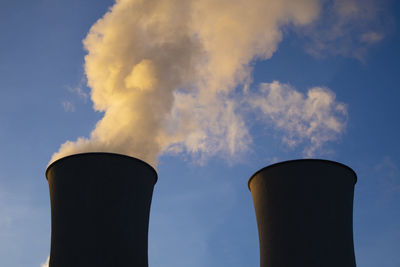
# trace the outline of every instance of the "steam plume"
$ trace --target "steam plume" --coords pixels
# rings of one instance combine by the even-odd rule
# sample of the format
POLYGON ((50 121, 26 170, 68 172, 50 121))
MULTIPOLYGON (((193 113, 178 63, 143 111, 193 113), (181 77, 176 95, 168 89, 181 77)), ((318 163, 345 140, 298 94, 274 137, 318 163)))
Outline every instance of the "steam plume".
MULTIPOLYGON (((117 0, 113 7, 93 25, 83 42, 88 53, 85 58, 85 69, 95 110, 104 112, 104 116, 98 123, 88 138, 80 137, 74 142, 66 141, 51 160, 73 153, 95 151, 105 151, 125 154, 140 158, 156 167, 158 155, 166 151, 196 153, 203 157, 220 153, 236 154, 247 149, 251 141, 243 114, 238 107, 245 97, 254 102, 246 91, 251 81, 251 68, 248 64, 256 59, 267 59, 272 56, 282 38, 282 28, 286 25, 303 26, 311 23, 320 15, 320 2, 316 0, 264 0, 219 0, 117 0), (245 92, 237 93, 238 86, 243 86, 245 92)), ((309 132, 291 131, 291 139, 317 138, 316 148, 326 141, 333 140, 342 130, 344 125, 329 114, 330 122, 324 122, 325 117, 312 121, 312 128, 328 130, 318 132, 309 128, 304 130, 309 132)), ((333 95, 327 91, 316 89, 307 96, 316 99, 333 95)), ((273 114, 263 104, 256 102, 255 107, 262 109, 267 118, 273 114)), ((283 105, 298 105, 292 101, 309 102, 300 97, 283 105)), ((287 118, 281 108, 278 115, 287 118)), ((285 130, 297 127, 292 126, 279 128, 285 130)), ((336 105, 330 102, 329 106, 336 105)))

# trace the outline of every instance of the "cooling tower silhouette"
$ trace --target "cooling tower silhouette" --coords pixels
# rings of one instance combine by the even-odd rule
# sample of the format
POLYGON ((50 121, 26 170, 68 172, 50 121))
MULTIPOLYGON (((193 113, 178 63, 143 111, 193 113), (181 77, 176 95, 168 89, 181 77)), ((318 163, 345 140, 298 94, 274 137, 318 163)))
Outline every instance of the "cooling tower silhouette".
POLYGON ((253 198, 258 225, 260 249, 260 267, 356 267, 353 240, 353 227, 352 223, 354 186, 357 178, 355 172, 348 167, 339 163, 323 160, 310 160, 289 161, 275 164, 262 169, 254 174, 250 179, 248 184, 253 198))
MULTIPOLYGON (((85 153, 69 156, 55 161, 47 168, 46 175, 49 184, 51 205, 51 236, 50 267, 148 267, 148 235, 149 215, 153 189, 157 179, 157 173, 150 165, 138 159, 113 153, 85 153)), ((259 233, 261 267, 355 267, 352 223, 354 186, 357 179, 355 172, 348 167, 337 162, 310 159, 282 162, 266 167, 255 173, 250 179, 248 185, 253 197, 259 233)))
POLYGON ((157 180, 157 173, 151 166, 140 160, 123 155, 108 153, 86 153, 69 156, 56 161, 47 168, 46 175, 49 184, 51 205, 51 238, 50 267, 148 267, 148 234, 149 214, 154 184, 157 180))

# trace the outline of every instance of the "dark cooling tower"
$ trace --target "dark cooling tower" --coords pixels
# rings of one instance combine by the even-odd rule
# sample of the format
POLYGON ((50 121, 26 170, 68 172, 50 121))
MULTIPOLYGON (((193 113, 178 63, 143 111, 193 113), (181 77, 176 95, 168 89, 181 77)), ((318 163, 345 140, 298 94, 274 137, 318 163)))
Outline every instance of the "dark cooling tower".
POLYGON ((278 163, 267 167, 255 173, 249 180, 249 188, 252 194, 256 213, 259 234, 260 250, 260 267, 356 267, 353 242, 352 218, 354 186, 357 178, 355 172, 347 166, 331 161, 309 159, 311 160, 297 160, 278 163))
POLYGON ((69 156, 56 161, 47 168, 46 175, 49 184, 51 204, 51 240, 50 267, 148 267, 148 231, 149 213, 154 185, 157 180, 157 173, 151 166, 140 160, 123 155, 108 153, 86 153, 69 156))

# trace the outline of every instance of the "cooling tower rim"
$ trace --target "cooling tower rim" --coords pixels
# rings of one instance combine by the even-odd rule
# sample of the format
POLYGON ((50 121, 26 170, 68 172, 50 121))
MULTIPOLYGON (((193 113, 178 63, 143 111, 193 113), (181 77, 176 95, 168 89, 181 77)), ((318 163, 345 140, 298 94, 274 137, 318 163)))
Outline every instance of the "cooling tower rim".
POLYGON ((158 176, 157 172, 151 165, 144 161, 140 159, 133 157, 127 155, 109 152, 86 152, 84 153, 79 153, 66 156, 58 159, 54 161, 46 168, 45 175, 46 179, 48 179, 47 175, 50 169, 56 164, 57 164, 66 159, 91 155, 107 155, 124 158, 140 162, 146 166, 153 171, 155 175, 155 179, 154 184, 158 181, 158 176))
POLYGON ((321 162, 334 165, 337 165, 344 168, 349 170, 353 175, 354 179, 354 184, 358 183, 357 182, 357 175, 355 171, 353 169, 346 165, 335 161, 322 159, 296 159, 292 160, 289 160, 276 163, 267 166, 257 171, 252 175, 248 181, 248 187, 251 192, 250 185, 250 184, 253 178, 259 173, 267 169, 273 168, 279 166, 292 163, 304 161, 305 162, 321 162))

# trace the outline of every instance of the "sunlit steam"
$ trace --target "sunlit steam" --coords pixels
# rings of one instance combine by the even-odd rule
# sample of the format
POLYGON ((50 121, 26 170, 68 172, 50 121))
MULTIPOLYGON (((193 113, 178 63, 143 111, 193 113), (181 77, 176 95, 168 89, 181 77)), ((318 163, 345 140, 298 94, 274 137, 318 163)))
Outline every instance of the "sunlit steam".
POLYGON ((334 140, 344 127, 344 120, 335 116, 345 116, 345 106, 336 104, 332 93, 326 89, 312 89, 305 98, 291 88, 295 96, 286 98, 287 90, 271 92, 276 84, 266 85, 269 89, 258 95, 258 101, 247 90, 251 82, 251 68, 249 63, 256 59, 267 59, 272 56, 282 38, 282 28, 286 26, 300 27, 312 23, 320 14, 320 2, 316 0, 267 0, 263 1, 255 0, 192 0, 117 0, 113 7, 93 25, 83 43, 88 53, 85 58, 85 69, 95 110, 104 112, 104 116, 98 123, 88 138, 82 137, 73 142, 67 140, 53 156, 52 160, 77 152, 103 151, 120 153, 137 157, 156 166, 158 156, 164 152, 180 152, 197 154, 202 158, 212 155, 221 154, 233 155, 245 151, 251 142, 251 137, 246 124, 247 113, 242 112, 241 104, 255 102, 250 107, 262 110, 265 118, 282 117, 284 122, 277 122, 277 128, 288 132, 287 138, 292 141, 311 140, 310 153, 327 141, 334 140), (284 113, 292 107, 299 113, 315 105, 317 109, 309 114, 310 118, 298 118, 299 127, 284 113), (281 94, 280 105, 274 112, 268 100, 272 93, 281 94), (316 112, 323 110, 322 117, 316 112), (339 113, 334 109, 343 108, 339 113), (242 86, 245 90, 237 92, 242 86))

